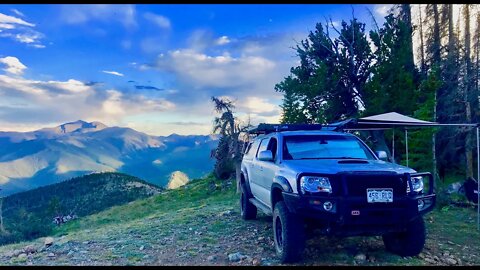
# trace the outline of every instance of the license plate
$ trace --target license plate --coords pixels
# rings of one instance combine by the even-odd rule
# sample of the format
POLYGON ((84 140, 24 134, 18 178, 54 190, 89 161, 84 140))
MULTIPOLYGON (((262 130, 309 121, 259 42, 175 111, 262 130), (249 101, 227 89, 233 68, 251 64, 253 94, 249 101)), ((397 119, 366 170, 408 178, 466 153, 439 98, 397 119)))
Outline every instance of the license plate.
POLYGON ((385 202, 393 202, 393 189, 389 188, 375 189, 368 188, 370 189, 367 189, 367 199, 368 203, 385 202))

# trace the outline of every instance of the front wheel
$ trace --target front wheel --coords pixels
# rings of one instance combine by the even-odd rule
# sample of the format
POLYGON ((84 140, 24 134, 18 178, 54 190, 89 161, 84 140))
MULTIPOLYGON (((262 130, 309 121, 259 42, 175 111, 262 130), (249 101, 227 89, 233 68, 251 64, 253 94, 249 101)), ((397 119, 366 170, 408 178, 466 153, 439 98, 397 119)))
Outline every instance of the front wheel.
POLYGON ((282 263, 295 262, 301 259, 305 244, 305 232, 302 220, 294 214, 289 212, 284 202, 280 201, 275 204, 273 216, 273 225, 274 241, 277 255, 282 263))
POLYGON ((409 256, 415 256, 419 254, 423 249, 425 244, 426 235, 426 231, 424 221, 422 217, 418 217, 413 220, 407 224, 406 231, 397 233, 388 233, 382 236, 384 244, 387 250, 388 251, 393 253, 404 257, 409 256))

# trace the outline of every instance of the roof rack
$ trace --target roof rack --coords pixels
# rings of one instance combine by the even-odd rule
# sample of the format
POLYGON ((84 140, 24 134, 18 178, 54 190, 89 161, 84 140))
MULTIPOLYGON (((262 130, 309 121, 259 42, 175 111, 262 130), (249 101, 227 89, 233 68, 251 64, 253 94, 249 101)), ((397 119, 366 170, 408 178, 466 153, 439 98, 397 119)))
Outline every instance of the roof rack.
POLYGON ((248 131, 249 134, 253 134, 257 135, 262 134, 268 134, 274 132, 288 131, 311 130, 318 130, 339 131, 343 131, 343 129, 353 124, 356 124, 356 119, 347 119, 347 120, 326 125, 318 124, 272 124, 262 123, 248 131))
POLYGON ((266 134, 274 132, 286 131, 301 130, 320 130, 324 127, 320 124, 272 124, 262 123, 255 127, 253 128, 248 131, 248 133, 253 134, 266 134))

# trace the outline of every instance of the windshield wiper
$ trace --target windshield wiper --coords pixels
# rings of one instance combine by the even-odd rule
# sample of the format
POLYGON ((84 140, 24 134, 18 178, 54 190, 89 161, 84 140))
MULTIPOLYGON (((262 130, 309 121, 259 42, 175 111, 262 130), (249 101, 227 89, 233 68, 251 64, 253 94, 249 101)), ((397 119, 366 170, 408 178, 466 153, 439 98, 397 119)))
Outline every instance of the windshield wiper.
POLYGON ((364 158, 348 157, 344 156, 346 157, 308 157, 300 158, 301 160, 308 159, 350 159, 363 160, 367 160, 364 158))
POLYGON ((352 159, 365 160, 365 158, 361 158, 351 157, 335 157, 331 159, 352 159))

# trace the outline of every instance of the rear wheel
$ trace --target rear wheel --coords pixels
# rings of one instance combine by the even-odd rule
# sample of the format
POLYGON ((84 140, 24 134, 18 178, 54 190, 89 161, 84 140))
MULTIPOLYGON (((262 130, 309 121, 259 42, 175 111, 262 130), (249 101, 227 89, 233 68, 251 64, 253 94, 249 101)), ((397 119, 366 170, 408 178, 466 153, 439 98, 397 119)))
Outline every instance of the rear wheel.
POLYGON ((423 249, 425 244, 426 234, 425 226, 424 221, 422 217, 418 217, 413 220, 407 224, 406 231, 402 232, 394 233, 388 233, 382 236, 385 247, 388 251, 401 256, 415 256, 419 254, 423 249))
POLYGON ((280 201, 275 204, 273 216, 273 225, 274 241, 277 255, 282 263, 295 262, 301 260, 305 244, 305 234, 303 222, 299 217, 294 214, 289 212, 284 202, 280 201))
POLYGON ((240 208, 241 206, 241 215, 244 220, 248 220, 255 219, 257 214, 257 210, 256 206, 251 203, 247 194, 246 188, 244 184, 242 184, 241 187, 240 208))

